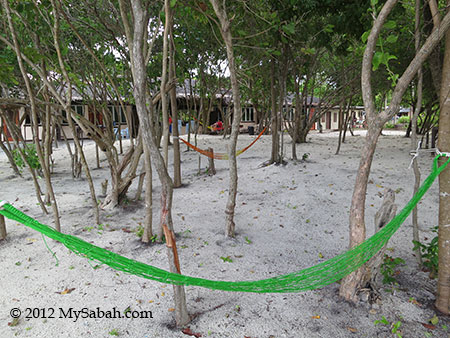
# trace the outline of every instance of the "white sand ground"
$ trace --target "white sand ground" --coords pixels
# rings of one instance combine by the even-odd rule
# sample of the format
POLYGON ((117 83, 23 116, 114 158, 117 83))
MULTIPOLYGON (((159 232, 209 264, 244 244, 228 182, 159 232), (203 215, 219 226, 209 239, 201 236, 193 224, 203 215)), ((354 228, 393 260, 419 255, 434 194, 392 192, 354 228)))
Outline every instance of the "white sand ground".
MULTIPOLYGON (((290 160, 290 142, 285 138, 287 166, 257 167, 269 158, 271 143, 270 136, 265 136, 239 158, 239 189, 235 219, 237 232, 236 240, 224 240, 224 212, 228 189, 228 161, 216 161, 217 176, 204 175, 208 160, 201 158, 202 174, 198 174, 198 154, 182 150, 182 172, 184 187, 174 191, 173 215, 183 274, 219 280, 256 280, 296 271, 323 261, 345 251, 348 244, 348 218, 350 202, 363 136, 348 137, 339 155, 334 155, 337 142, 337 133, 318 134, 313 132, 306 143, 298 146, 297 155, 309 154, 308 161, 295 163, 290 160), (232 262, 224 262, 221 257, 231 257, 232 262)), ((87 260, 70 252, 62 245, 51 240, 46 241, 59 260, 58 266, 40 234, 24 226, 7 220, 8 239, 0 243, 0 337, 111 337, 116 333, 121 337, 188 337, 174 326, 172 287, 115 271, 105 266, 94 270, 87 260), (98 307, 103 311, 119 310, 151 311, 153 319, 127 319, 59 318, 62 311, 87 309, 94 310, 98 307), (47 317, 54 308, 54 318, 35 318, 26 320, 27 308, 45 309, 47 317), (16 326, 11 326, 10 310, 20 308, 23 315, 16 326), (58 293, 73 288, 72 292, 65 294, 58 293)), ((401 321, 400 330, 404 337, 447 337, 445 326, 450 327, 450 320, 440 316, 434 331, 421 325, 434 316, 433 304, 436 282, 417 269, 412 251, 412 231, 410 217, 389 243, 390 255, 403 258, 407 264, 399 268, 399 286, 382 291, 381 304, 354 306, 342 301, 337 295, 338 283, 319 290, 294 294, 256 294, 215 291, 198 287, 186 287, 188 310, 195 317, 189 326, 192 332, 210 337, 391 337, 390 327, 373 323, 384 316, 391 322, 401 321)), ((114 211, 101 211, 103 231, 93 226, 88 187, 86 179, 74 180, 70 176, 69 161, 65 146, 61 145, 54 153, 55 171, 53 179, 60 210, 63 231, 125 256, 166 269, 168 265, 164 245, 142 246, 134 233, 124 232, 123 228, 135 230, 143 219, 142 202, 133 202, 136 184, 129 191, 130 204, 114 211)), ((374 160, 368 192, 366 221, 369 235, 373 233, 373 218, 382 201, 381 194, 385 186, 397 190, 396 201, 401 209, 412 195, 413 180, 409 153, 410 141, 397 132, 385 132, 386 136, 381 136, 374 160)), ((31 180, 14 177, 5 157, 0 154, 0 197, 45 224, 52 224, 52 217, 43 215, 36 201, 31 180)), ((419 213, 422 238, 432 238, 431 228, 437 224, 438 196, 436 182, 421 202, 419 213)), ((199 147, 213 146, 217 153, 226 150, 226 141, 217 136, 199 136, 199 147)), ((108 170, 103 159, 101 168, 92 171, 98 192, 108 170)), ((424 177, 428 172, 433 159, 429 154, 418 159, 424 177)), ((159 181, 154 177, 155 221, 159 218, 158 211, 159 181)), ((93 143, 85 142, 85 148, 93 168, 95 164, 93 143)), ((239 148, 247 145, 255 136, 240 135, 239 148)))

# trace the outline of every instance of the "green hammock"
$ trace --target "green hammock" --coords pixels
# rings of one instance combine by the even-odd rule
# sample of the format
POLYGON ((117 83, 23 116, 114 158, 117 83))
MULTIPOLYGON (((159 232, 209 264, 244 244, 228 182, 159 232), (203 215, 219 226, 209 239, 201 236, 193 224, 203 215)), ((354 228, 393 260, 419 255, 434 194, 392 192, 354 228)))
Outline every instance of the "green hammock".
POLYGON ((438 168, 438 159, 443 155, 438 155, 434 160, 431 172, 417 192, 400 213, 378 232, 359 245, 333 258, 311 267, 296 272, 267 279, 252 281, 216 281, 173 273, 122 256, 91 244, 76 237, 58 232, 52 228, 42 224, 6 203, 0 209, 0 213, 9 219, 17 221, 53 239, 62 243, 70 250, 81 256, 107 265, 114 269, 145 278, 168 284, 201 286, 210 289, 243 292, 266 293, 290 293, 316 289, 328 285, 341 279, 364 264, 384 246, 404 221, 438 176, 450 162, 450 158, 438 168))

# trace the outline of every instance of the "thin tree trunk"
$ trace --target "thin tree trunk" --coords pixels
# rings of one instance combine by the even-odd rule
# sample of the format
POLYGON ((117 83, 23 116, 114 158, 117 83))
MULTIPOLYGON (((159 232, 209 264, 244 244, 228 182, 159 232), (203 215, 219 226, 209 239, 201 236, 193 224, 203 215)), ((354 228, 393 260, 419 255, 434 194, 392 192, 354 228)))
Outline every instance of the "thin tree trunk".
POLYGON ((295 162, 296 161, 298 160, 296 152, 296 144, 298 140, 298 133, 300 125, 303 103, 299 93, 300 87, 299 83, 300 79, 300 77, 297 73, 295 80, 294 78, 295 104, 294 125, 293 129, 292 142, 292 158, 295 162))
POLYGON ((220 30, 226 46, 228 65, 230 73, 230 77, 234 109, 232 127, 230 139, 229 154, 230 178, 228 199, 225 214, 226 212, 226 236, 231 237, 235 237, 235 226, 234 217, 236 201, 238 179, 236 153, 236 148, 242 112, 241 107, 239 88, 236 72, 236 67, 233 49, 231 30, 231 23, 227 16, 226 9, 220 5, 219 0, 210 0, 211 3, 218 18, 220 23, 220 30))
POLYGON ((0 240, 2 240, 6 239, 7 234, 5 218, 3 215, 0 215, 0 240))
MULTIPOLYGON (((173 179, 174 183, 174 188, 178 188, 182 185, 181 178, 181 171, 180 148, 179 138, 178 119, 178 114, 176 94, 176 87, 173 87, 170 91, 171 108, 172 116, 172 123, 173 145, 173 153, 174 161, 173 165, 174 169, 173 179)), ((175 61, 175 54, 176 52, 174 43, 173 28, 172 24, 170 31, 170 35, 171 39, 169 48, 170 52, 169 75, 170 80, 170 84, 176 80, 175 61)))
POLYGON ((162 124, 163 130, 162 136, 163 134, 162 142, 163 154, 166 167, 168 167, 168 156, 169 134, 169 119, 168 106, 166 86, 167 84, 168 64, 169 58, 168 54, 169 46, 169 39, 170 27, 173 25, 170 2, 165 1, 165 24, 163 38, 163 47, 162 64, 161 87, 160 91, 161 95, 162 116, 163 122, 162 124))
MULTIPOLYGON (((411 150, 415 150, 417 146, 417 124, 418 116, 421 110, 423 91, 423 80, 422 67, 420 67, 418 71, 417 94, 417 100, 411 122, 411 150)), ((416 0, 415 9, 415 49, 417 53, 420 48, 420 22, 421 4, 421 0, 416 0)), ((413 237, 413 241, 420 242, 418 219, 418 209, 416 205, 412 212, 413 237)), ((413 161, 413 168, 415 180, 414 184, 413 197, 417 192, 420 185, 420 178, 421 178, 418 161, 413 161)), ((420 248, 416 247, 415 254, 418 265, 422 266, 422 258, 420 248)))
MULTIPOLYGON (((379 33, 388 15, 398 0, 388 0, 383 7, 377 18, 369 35, 365 52, 363 57, 362 74, 361 80, 363 97, 368 123, 368 129, 364 146, 362 152, 351 203, 350 214, 350 241, 349 245, 351 249, 364 241, 366 236, 365 219, 365 204, 368 180, 373 157, 378 139, 383 125, 380 126, 375 123, 375 108, 372 91, 371 82, 371 73, 373 53, 379 33)), ((347 300, 357 302, 357 292, 361 286, 365 271, 361 268, 343 278, 340 289, 340 295, 347 300)))
POLYGON ((153 212, 152 189, 152 173, 151 158, 148 147, 144 147, 144 157, 145 179, 145 209, 144 232, 142 238, 142 242, 149 243, 153 235, 153 226, 152 228, 153 220, 153 212))
MULTIPOLYGON (((450 167, 449 166, 439 175, 439 231, 438 248, 439 258, 436 308, 444 314, 450 314, 450 207, 450 167)), ((438 137, 438 147, 441 152, 446 152, 450 154, 450 64, 450 30, 446 32, 445 47, 445 54, 442 75, 440 102, 439 132, 438 137)), ((447 0, 447 10, 449 14, 450 0, 447 0)), ((447 158, 442 159, 447 161, 447 158)))
MULTIPOLYGON (((279 156, 279 115, 277 111, 277 100, 275 82, 276 82, 275 75, 276 72, 275 67, 275 61, 273 58, 271 61, 271 102, 272 122, 271 126, 272 138, 271 163, 278 163, 279 161, 278 154, 279 156)), ((283 98, 279 98, 280 101, 283 98)))
MULTIPOLYGON (((148 16, 146 17, 146 10, 140 0, 135 0, 131 4, 133 15, 133 36, 128 36, 127 41, 130 48, 131 61, 134 89, 134 95, 138 116, 140 121, 144 146, 148 147, 147 152, 151 154, 154 163, 161 182, 161 227, 167 226, 169 231, 173 234, 173 227, 171 214, 173 191, 172 180, 168 174, 164 159, 159 151, 154 128, 150 121, 149 115, 147 109, 147 97, 148 93, 143 48, 143 40, 148 23, 148 16)), ((177 326, 185 326, 190 320, 187 310, 184 286, 174 285, 175 314, 177 326)), ((171 272, 179 273, 179 262, 175 254, 174 247, 170 248, 168 246, 167 251, 169 262, 169 268, 171 272)), ((169 1, 165 0, 165 7, 170 6, 169 1)))
POLYGON ((335 155, 338 155, 340 150, 341 145, 343 136, 343 128, 344 120, 345 120, 343 115, 344 113, 344 109, 343 107, 345 103, 345 101, 343 100, 340 105, 338 115, 339 113, 338 122, 339 135, 338 138, 338 145, 336 150, 335 155))

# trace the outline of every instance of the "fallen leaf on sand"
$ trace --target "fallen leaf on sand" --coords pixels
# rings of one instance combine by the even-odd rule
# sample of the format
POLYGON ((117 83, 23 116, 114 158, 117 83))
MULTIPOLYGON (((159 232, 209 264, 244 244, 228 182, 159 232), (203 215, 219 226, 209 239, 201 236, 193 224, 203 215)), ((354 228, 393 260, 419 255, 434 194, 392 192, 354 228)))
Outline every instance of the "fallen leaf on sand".
POLYGON ((55 292, 62 295, 68 294, 75 290, 75 288, 67 288, 64 290, 59 292, 55 292))
POLYGON ((199 333, 196 333, 192 332, 192 331, 189 327, 184 329, 181 332, 187 335, 196 337, 197 338, 201 337, 203 336, 199 333))
POLYGON ((169 308, 168 311, 170 312, 174 312, 175 310, 175 308, 169 308))
POLYGON ((19 318, 15 318, 10 322, 8 322, 8 326, 9 326, 13 327, 18 325, 19 323, 19 318))
POLYGON ((356 328, 348 327, 347 328, 350 332, 355 333, 358 331, 356 328))
POLYGON ((430 324, 437 325, 439 321, 439 318, 435 315, 434 314, 433 319, 432 317, 429 321, 432 323, 430 324))
POLYGON ((315 315, 317 316, 313 316, 310 318, 315 319, 319 319, 322 317, 319 315, 315 315))
POLYGON ((436 326, 431 324, 425 323, 420 323, 426 328, 432 330, 436 329, 436 326))
POLYGON ((423 305, 417 301, 417 300, 413 298, 409 300, 409 302, 415 305, 419 306, 423 305))

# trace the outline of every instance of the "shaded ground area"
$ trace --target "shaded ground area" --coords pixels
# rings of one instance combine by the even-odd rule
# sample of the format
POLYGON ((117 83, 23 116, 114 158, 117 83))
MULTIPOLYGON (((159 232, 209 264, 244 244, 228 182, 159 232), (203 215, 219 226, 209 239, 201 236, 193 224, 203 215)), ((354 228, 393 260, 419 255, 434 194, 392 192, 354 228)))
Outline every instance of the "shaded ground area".
MULTIPOLYGON (((337 142, 337 133, 313 134, 306 144, 297 145, 298 157, 309 153, 307 161, 293 162, 287 157, 288 165, 258 167, 269 158, 271 143, 270 136, 265 136, 239 158, 239 189, 236 213, 237 238, 233 240, 224 239, 224 214, 228 185, 228 161, 216 161, 217 176, 206 176, 207 159, 203 157, 198 171, 198 153, 182 151, 182 171, 184 187, 175 191, 173 214, 183 274, 219 280, 256 280, 296 271, 333 257, 346 250, 348 243, 348 216, 353 185, 363 140, 362 136, 349 137, 338 156, 334 155, 337 142)), ((174 327, 172 287, 114 271, 106 266, 98 267, 68 251, 65 247, 50 240, 46 244, 40 235, 25 227, 8 221, 8 239, 0 243, 0 337, 76 337, 81 336, 108 337, 116 333, 125 337, 188 337, 174 327), (153 318, 119 319, 95 318, 59 318, 60 311, 89 309, 106 311, 151 311, 153 318), (10 313, 11 308, 20 308, 24 315, 27 308, 55 309, 55 318, 21 318, 16 326, 8 326, 12 321, 10 313)), ((398 268, 398 285, 382 288, 380 302, 372 305, 363 303, 353 307, 337 297, 338 283, 319 290, 295 294, 251 294, 214 291, 197 287, 186 287, 189 312, 196 316, 189 328, 205 337, 391 337, 391 325, 373 324, 384 316, 390 323, 401 322, 400 329, 404 337, 445 337, 450 321, 442 316, 433 328, 424 326, 435 314, 433 308, 435 281, 429 279, 427 273, 417 270, 412 250, 412 228, 409 218, 387 246, 389 255, 403 258, 406 264, 398 268)), ((92 225, 88 185, 85 179, 73 180, 70 175, 69 162, 65 147, 54 150, 55 166, 54 185, 61 212, 63 231, 125 256, 166 269, 168 265, 164 245, 143 246, 134 232, 143 221, 142 201, 133 201, 136 185, 131 186, 128 203, 118 210, 101 212, 102 227, 92 225)), ((373 234, 373 218, 382 201, 382 192, 386 186, 397 191, 396 201, 401 209, 411 197, 413 184, 412 170, 408 169, 410 140, 395 132, 385 132, 386 136, 381 137, 375 157, 367 197, 367 226, 369 235, 373 234)), ((43 223, 52 225, 51 217, 43 216, 36 202, 31 180, 11 177, 12 171, 0 151, 0 199, 7 200, 43 223)), ((422 238, 432 238, 431 228, 437 225, 438 196, 436 183, 420 203, 419 215, 422 238)), ((198 145, 202 148, 213 147, 216 152, 226 152, 226 141, 217 136, 200 136, 198 145)), ((97 190, 109 171, 104 167, 92 171, 97 190)), ((154 220, 158 219, 159 181, 154 177, 154 220)), ((425 155, 418 159, 424 176, 429 172, 432 157, 425 155)), ((256 136, 240 135, 239 148, 246 146, 256 136)), ((95 164, 93 143, 86 142, 91 164, 95 164)), ((286 154, 290 154, 290 144, 286 143, 286 154)))

